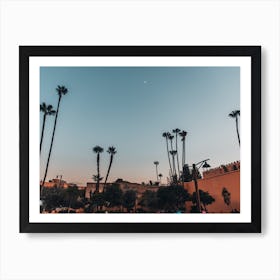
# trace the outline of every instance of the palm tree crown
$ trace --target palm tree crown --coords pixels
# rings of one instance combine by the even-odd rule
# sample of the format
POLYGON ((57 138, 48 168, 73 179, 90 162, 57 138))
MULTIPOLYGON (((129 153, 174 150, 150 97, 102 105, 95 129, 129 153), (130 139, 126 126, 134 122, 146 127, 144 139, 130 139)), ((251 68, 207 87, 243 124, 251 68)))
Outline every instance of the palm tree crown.
POLYGON ((174 133, 179 133, 181 130, 178 128, 174 129, 171 131, 174 133))
POLYGON ((168 132, 169 136, 168 134, 168 139, 172 141, 174 137, 174 136, 169 133, 168 132))
POLYGON ((68 89, 64 86, 60 86, 58 85, 56 89, 57 92, 59 96, 64 95, 66 95, 68 93, 68 89))
POLYGON ((116 148, 112 146, 110 146, 107 151, 107 153, 110 153, 108 154, 113 155, 117 153, 116 148))
POLYGON ((232 111, 229 115, 230 117, 237 118, 235 117, 240 116, 240 110, 236 110, 232 111))
POLYGON ((44 101, 41 105, 40 103, 40 111, 43 112, 44 116, 43 115, 43 120, 41 136, 40 143, 40 151, 41 153, 42 144, 44 136, 44 132, 46 119, 47 116, 53 115, 57 112, 54 110, 53 111, 53 106, 51 105, 46 105, 46 104, 44 101))
POLYGON ((54 110, 53 111, 53 106, 51 105, 46 105, 46 104, 44 101, 41 105, 40 103, 40 111, 47 115, 53 115, 57 112, 54 110))
POLYGON ((181 140, 184 141, 187 134, 187 132, 183 130, 178 134, 182 137, 181 140))
POLYGON ((239 144, 240 147, 240 139, 238 127, 238 118, 240 115, 240 110, 235 110, 231 112, 228 116, 235 119, 236 123, 236 130, 239 144))
POLYGON ((103 148, 99 146, 95 146, 93 149, 93 153, 94 152, 98 154, 103 152, 105 150, 103 148))

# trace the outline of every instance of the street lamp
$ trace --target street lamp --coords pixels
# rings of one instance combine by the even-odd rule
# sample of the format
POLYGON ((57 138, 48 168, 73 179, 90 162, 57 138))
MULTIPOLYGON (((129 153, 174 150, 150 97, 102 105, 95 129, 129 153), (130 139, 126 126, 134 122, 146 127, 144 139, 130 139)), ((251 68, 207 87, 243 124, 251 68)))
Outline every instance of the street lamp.
POLYGON ((193 170, 192 171, 192 176, 195 186, 196 195, 197 207, 200 214, 201 212, 201 204, 199 192, 197 179, 198 175, 198 172, 199 168, 204 167, 202 168, 207 168, 212 167, 206 162, 210 159, 205 159, 207 160, 204 160, 192 165, 193 170))

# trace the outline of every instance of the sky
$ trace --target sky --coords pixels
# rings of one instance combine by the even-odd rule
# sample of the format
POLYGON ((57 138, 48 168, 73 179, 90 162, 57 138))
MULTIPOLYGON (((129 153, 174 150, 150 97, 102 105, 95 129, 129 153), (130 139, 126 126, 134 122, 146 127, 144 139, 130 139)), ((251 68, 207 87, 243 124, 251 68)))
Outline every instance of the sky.
MULTIPOLYGON (((186 139, 186 163, 191 164, 209 158, 209 164, 214 167, 241 159, 234 119, 228 117, 229 112, 240 108, 240 67, 40 67, 40 103, 52 104, 56 110, 58 100, 58 96, 55 89, 59 85, 64 85, 68 90, 68 94, 62 97, 48 173, 47 180, 54 178, 58 175, 62 175, 64 180, 82 185, 92 181, 92 175, 97 174, 96 157, 92 150, 94 146, 98 145, 104 148, 100 161, 101 176, 105 178, 110 157, 106 151, 110 145, 116 147, 117 152, 115 156, 108 182, 121 178, 128 181, 141 183, 156 180, 156 174, 154 161, 159 161, 158 169, 162 176, 165 183, 169 168, 165 140, 161 133, 177 128, 188 132, 186 139)), ((40 164, 40 178, 43 179, 55 116, 49 116, 46 121, 40 164)), ((180 158, 182 143, 179 139, 178 147, 180 158)), ((41 130, 43 117, 41 112, 41 130)))

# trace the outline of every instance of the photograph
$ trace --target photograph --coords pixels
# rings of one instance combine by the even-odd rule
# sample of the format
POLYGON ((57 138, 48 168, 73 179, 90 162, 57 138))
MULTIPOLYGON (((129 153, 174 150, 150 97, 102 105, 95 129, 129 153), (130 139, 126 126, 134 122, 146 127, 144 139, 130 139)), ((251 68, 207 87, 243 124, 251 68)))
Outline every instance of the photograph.
POLYGON ((176 213, 240 213, 240 128, 240 67, 40 67, 40 187, 41 213, 176 213))

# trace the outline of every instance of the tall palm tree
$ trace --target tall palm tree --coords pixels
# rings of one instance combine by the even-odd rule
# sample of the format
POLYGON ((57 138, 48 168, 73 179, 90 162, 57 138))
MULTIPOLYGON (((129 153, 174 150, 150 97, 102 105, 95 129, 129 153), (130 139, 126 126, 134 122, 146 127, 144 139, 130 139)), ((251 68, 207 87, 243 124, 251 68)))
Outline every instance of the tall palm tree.
POLYGON ((154 161, 154 163, 156 167, 156 173, 157 181, 159 180, 158 177, 159 179, 158 174, 158 168, 159 162, 158 161, 154 161))
MULTIPOLYGON (((173 142, 174 136, 170 133, 168 134, 168 138, 170 141, 170 151, 171 151, 175 150, 173 148, 173 142)), ((172 176, 174 176, 176 172, 175 165, 171 165, 174 167, 170 170, 172 171, 172 176)))
POLYGON ((46 105, 46 104, 44 101, 41 105, 40 103, 40 111, 43 112, 44 116, 43 117, 43 122, 41 135, 40 144, 40 152, 41 154, 41 149, 44 135, 45 123, 47 115, 48 116, 54 115, 56 112, 57 111, 53 110, 53 106, 51 105, 46 105))
MULTIPOLYGON (((176 146, 176 150, 177 152, 178 150, 178 145, 177 141, 178 135, 181 130, 178 128, 174 129, 173 128, 172 132, 175 133, 175 140, 176 146)), ((179 154, 178 152, 176 153, 177 161, 177 165, 178 173, 178 177, 180 174, 179 159, 178 153, 179 154)))
POLYGON ((42 187, 43 189, 44 185, 47 175, 49 165, 50 157, 51 155, 54 138, 56 127, 57 121, 60 105, 61 100, 62 96, 67 94, 68 93, 68 89, 64 86, 57 86, 56 90, 59 97, 58 99, 58 103, 56 112, 54 125, 51 142, 48 157, 45 171, 44 178, 42 183, 42 187))
POLYGON ((240 110, 236 110, 232 111, 229 115, 229 117, 234 118, 236 123, 236 128, 237 134, 239 145, 240 147, 240 139, 238 127, 238 118, 240 115, 240 110))
POLYGON ((170 170, 170 171, 172 175, 172 170, 170 158, 169 149, 168 141, 170 133, 169 132, 165 132, 161 135, 166 139, 166 144, 168 159, 170 170))
POLYGON ((110 171, 112 165, 113 159, 114 156, 117 152, 115 147, 112 146, 108 148, 107 153, 111 154, 110 155, 110 161, 106 176, 103 189, 103 193, 105 190, 105 189, 107 181, 110 171))
POLYGON ((182 144, 182 170, 183 168, 184 167, 186 158, 185 157, 185 141, 187 133, 187 132, 183 130, 184 131, 182 131, 178 134, 181 136, 182 144))
POLYGON ((102 153, 104 149, 103 148, 99 146, 95 146, 93 149, 93 152, 97 154, 97 179, 96 188, 96 192, 99 193, 99 189, 100 177, 100 153, 102 153))

